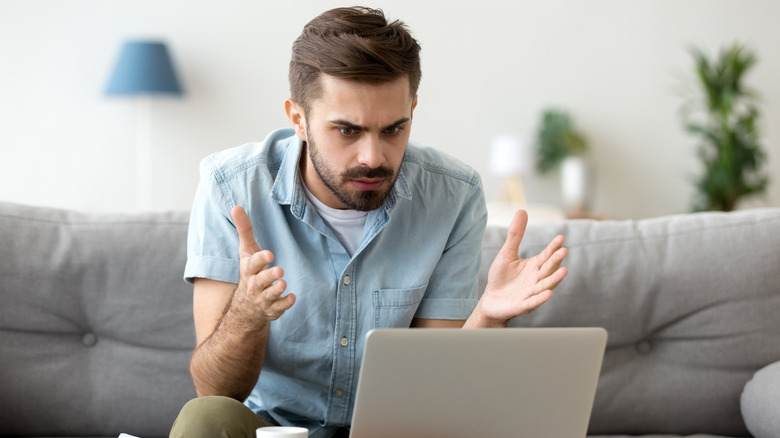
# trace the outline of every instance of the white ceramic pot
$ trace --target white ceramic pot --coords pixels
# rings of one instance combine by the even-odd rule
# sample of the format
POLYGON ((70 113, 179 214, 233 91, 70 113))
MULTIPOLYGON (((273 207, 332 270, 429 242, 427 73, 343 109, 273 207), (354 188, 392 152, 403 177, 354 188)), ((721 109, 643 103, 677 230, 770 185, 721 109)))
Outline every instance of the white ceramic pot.
POLYGON ((561 181, 562 197, 564 209, 567 213, 583 213, 589 211, 592 192, 592 170, 590 164, 583 157, 571 156, 564 159, 561 164, 561 181))

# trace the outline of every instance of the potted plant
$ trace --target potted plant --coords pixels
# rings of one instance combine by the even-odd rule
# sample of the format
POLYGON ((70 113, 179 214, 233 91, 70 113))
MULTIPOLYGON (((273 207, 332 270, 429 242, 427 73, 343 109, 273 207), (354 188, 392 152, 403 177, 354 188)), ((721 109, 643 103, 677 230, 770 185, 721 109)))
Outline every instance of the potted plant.
POLYGON ((716 59, 711 59, 700 49, 691 50, 695 63, 695 70, 698 81, 698 95, 683 108, 683 115, 686 131, 700 138, 698 154, 705 170, 695 181, 696 192, 693 203, 694 211, 712 210, 732 211, 740 198, 764 192, 768 183, 768 178, 761 170, 765 156, 760 144, 760 135, 757 125, 759 111, 756 102, 758 96, 744 85, 744 75, 758 62, 755 53, 740 44, 736 43, 721 50, 716 59))
POLYGON ((588 164, 584 157, 590 148, 584 135, 575 129, 574 122, 571 116, 563 110, 548 109, 543 112, 541 121, 537 134, 537 170, 542 174, 547 174, 560 167, 561 171, 561 184, 564 207, 569 215, 583 215, 587 212, 591 194, 590 171, 588 164))

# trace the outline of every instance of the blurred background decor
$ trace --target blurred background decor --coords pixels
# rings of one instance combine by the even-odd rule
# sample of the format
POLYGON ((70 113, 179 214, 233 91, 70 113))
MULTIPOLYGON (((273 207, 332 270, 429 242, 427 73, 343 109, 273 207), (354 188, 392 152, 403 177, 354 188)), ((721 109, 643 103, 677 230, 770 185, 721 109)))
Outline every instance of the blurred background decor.
POLYGON ((564 211, 571 217, 582 217, 587 216, 590 209, 593 188, 592 165, 586 158, 589 148, 587 140, 582 133, 575 129, 573 118, 566 111, 558 109, 545 109, 537 133, 537 157, 536 168, 542 174, 548 174, 560 168, 561 184, 561 193, 564 211))
MULTIPOLYGON (((405 20, 422 46, 423 73, 411 136, 416 143, 432 146, 467 163, 481 174, 487 200, 497 200, 504 181, 489 171, 489 148, 494 134, 515 133, 532 148, 542 109, 559 105, 570 111, 591 145, 587 157, 597 166, 591 210, 611 219, 638 219, 689 211, 694 188, 688 177, 700 171, 693 138, 680 127, 681 96, 673 92, 680 74, 692 76, 692 60, 686 49, 692 42, 711 51, 733 41, 744 41, 761 57, 747 76, 751 86, 761 91, 761 135, 767 175, 780 175, 780 50, 779 1, 695 0, 552 0, 460 2, 442 18, 442 3, 413 0, 380 0, 371 6, 382 8, 391 19, 405 20)), ((199 161, 214 152, 264 138, 272 130, 290 126, 282 104, 289 95, 288 71, 291 45, 307 22, 324 10, 344 4, 334 0, 301 0, 294 2, 264 2, 253 0, 132 0, 1 0, 0 5, 0 51, 5 61, 0 79, 0 200, 97 212, 135 211, 135 106, 131 100, 104 97, 105 85, 126 38, 165 39, 186 93, 186 99, 152 99, 152 210, 190 209, 199 180, 199 161)), ((540 175, 535 171, 522 179, 528 204, 562 206, 559 175, 540 175)), ((751 198, 741 206, 780 207, 780 178, 773 177, 763 196, 751 198)))
POLYGON ((491 143, 489 162, 490 173, 504 180, 499 195, 499 201, 511 204, 518 208, 525 207, 527 202, 523 180, 533 169, 533 154, 527 143, 523 142, 519 136, 512 134, 499 134, 494 137, 491 143))
POLYGON ((140 211, 151 209, 153 148, 151 137, 152 121, 151 98, 155 96, 183 96, 183 91, 166 44, 159 41, 126 41, 123 46, 104 93, 109 96, 132 96, 136 101, 136 130, 135 134, 136 148, 135 170, 136 196, 136 209, 140 211))
POLYGON ((705 211, 709 210, 726 211, 734 210, 741 198, 764 193, 769 181, 768 176, 761 170, 766 157, 760 143, 761 137, 758 122, 760 114, 757 104, 759 94, 745 86, 744 77, 756 64, 758 59, 754 51, 738 43, 734 43, 721 49, 717 57, 710 58, 703 50, 695 48, 691 50, 695 63, 695 71, 698 82, 698 94, 682 108, 686 131, 698 137, 700 141, 698 155, 704 170, 694 182, 696 190, 693 202, 693 211, 705 211))

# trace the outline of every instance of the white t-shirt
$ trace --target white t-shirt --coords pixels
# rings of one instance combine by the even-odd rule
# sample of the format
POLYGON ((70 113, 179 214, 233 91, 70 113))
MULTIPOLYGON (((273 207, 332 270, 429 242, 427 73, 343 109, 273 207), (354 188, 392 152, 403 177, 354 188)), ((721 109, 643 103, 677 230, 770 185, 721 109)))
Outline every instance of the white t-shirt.
POLYGON ((356 250, 362 239, 363 231, 368 212, 348 209, 336 209, 328 207, 320 201, 311 193, 307 187, 303 184, 304 190, 307 197, 328 227, 332 230, 347 251, 351 257, 356 250))

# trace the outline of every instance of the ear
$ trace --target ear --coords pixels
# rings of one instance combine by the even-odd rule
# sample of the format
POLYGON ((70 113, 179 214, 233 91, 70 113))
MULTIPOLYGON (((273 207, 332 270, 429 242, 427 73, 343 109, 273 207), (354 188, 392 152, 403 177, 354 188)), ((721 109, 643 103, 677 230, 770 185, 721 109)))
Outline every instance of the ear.
POLYGON ((412 104, 411 109, 411 113, 413 116, 413 113, 417 105, 418 101, 418 95, 415 95, 412 104))
POLYGON ((307 141, 305 126, 306 125, 305 116, 300 106, 294 100, 287 98, 284 103, 285 112, 292 124, 297 136, 303 141, 307 141))

